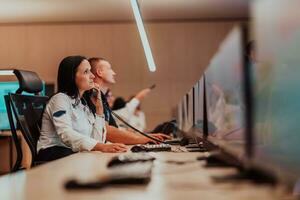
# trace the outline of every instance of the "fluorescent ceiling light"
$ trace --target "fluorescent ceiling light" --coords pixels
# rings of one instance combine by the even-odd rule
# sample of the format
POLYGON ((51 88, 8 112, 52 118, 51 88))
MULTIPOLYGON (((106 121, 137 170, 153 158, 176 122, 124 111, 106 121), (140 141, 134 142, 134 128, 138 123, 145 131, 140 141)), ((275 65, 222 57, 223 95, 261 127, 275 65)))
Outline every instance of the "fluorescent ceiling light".
POLYGON ((13 70, 0 70, 0 76, 5 76, 14 75, 13 70))
POLYGON ((144 26, 141 16, 137 1, 138 0, 130 0, 134 15, 139 32, 142 43, 146 57, 148 65, 150 71, 153 72, 157 69, 156 68, 151 50, 147 37, 144 26))

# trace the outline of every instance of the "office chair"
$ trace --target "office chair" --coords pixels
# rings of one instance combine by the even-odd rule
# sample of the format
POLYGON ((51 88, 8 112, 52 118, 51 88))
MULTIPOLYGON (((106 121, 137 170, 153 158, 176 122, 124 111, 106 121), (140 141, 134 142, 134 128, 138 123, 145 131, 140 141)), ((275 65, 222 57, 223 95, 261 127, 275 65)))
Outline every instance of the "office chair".
POLYGON ((43 85, 41 80, 35 72, 26 71, 20 70, 13 70, 18 79, 19 83, 19 88, 16 92, 16 94, 9 93, 9 94, 5 96, 5 101, 13 139, 14 141, 17 153, 17 159, 15 164, 12 170, 12 172, 19 170, 21 166, 23 155, 20 143, 16 132, 17 128, 20 130, 24 138, 30 149, 32 157, 31 167, 41 163, 36 162, 37 150, 37 142, 40 136, 41 124, 42 115, 47 102, 49 98, 46 96, 41 96, 39 95, 43 88, 43 85), (24 91, 28 93, 32 93, 35 95, 24 95, 20 94, 24 91), (17 127, 15 125, 17 122, 17 127))

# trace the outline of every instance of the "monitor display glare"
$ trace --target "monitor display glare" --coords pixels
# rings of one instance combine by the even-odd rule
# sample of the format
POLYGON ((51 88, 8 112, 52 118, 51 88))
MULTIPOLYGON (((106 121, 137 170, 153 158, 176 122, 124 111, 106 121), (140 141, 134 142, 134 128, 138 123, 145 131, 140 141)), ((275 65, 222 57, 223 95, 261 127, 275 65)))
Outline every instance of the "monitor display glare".
POLYGON ((208 124, 208 139, 217 144, 218 145, 233 147, 240 153, 244 154, 245 143, 244 139, 245 125, 245 112, 244 95, 243 80, 244 76, 243 69, 243 58, 242 31, 240 27, 235 27, 227 36, 219 48, 208 67, 205 73, 206 97, 206 104, 208 124))
MULTIPOLYGON (((17 82, 0 82, 0 130, 10 130, 10 127, 6 110, 5 102, 4 97, 6 95, 9 93, 15 93, 19 87, 19 83, 17 82)), ((33 95, 25 92, 21 93, 27 95, 33 95)), ((44 86, 42 93, 43 96, 44 94, 45 88, 44 86)))
MULTIPOLYGON (((300 151, 300 147, 299 143, 300 139, 299 129, 300 113, 300 105, 299 101, 300 97, 300 58, 299 54, 300 50, 300 13, 298 10, 300 2, 296 0, 287 1, 275 0, 270 1, 257 1, 254 7, 255 28, 257 55, 256 62, 253 62, 252 66, 254 74, 253 80, 255 104, 254 111, 255 116, 254 120, 255 130, 255 149, 254 162, 272 171, 280 177, 295 184, 300 177, 300 159, 299 155, 300 151)), ((298 195, 300 194, 298 189, 298 195)))

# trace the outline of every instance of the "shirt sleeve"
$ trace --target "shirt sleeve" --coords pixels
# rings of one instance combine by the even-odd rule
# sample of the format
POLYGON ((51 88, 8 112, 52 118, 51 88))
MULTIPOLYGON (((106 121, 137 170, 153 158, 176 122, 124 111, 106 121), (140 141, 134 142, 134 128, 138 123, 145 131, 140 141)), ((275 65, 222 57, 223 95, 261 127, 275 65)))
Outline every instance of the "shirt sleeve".
POLYGON ((94 147, 98 142, 97 140, 79 133, 72 128, 72 118, 71 116, 72 112, 71 107, 72 105, 70 100, 68 96, 64 94, 58 94, 53 97, 52 97, 48 110, 51 118, 53 122, 55 128, 58 135, 61 139, 64 144, 70 147, 74 152, 87 150, 89 151, 93 149, 94 147))
POLYGON ((139 114, 138 114, 140 122, 140 127, 143 132, 146 128, 146 121, 144 112, 140 111, 139 110, 139 114))
POLYGON ((106 124, 105 117, 103 116, 96 115, 95 122, 93 126, 92 135, 92 137, 98 141, 100 141, 100 143, 105 143, 106 139, 106 132, 107 134, 106 128, 106 124))
POLYGON ((140 102, 137 98, 135 98, 131 99, 128 103, 127 102, 125 108, 127 109, 129 114, 132 115, 138 106, 140 102))

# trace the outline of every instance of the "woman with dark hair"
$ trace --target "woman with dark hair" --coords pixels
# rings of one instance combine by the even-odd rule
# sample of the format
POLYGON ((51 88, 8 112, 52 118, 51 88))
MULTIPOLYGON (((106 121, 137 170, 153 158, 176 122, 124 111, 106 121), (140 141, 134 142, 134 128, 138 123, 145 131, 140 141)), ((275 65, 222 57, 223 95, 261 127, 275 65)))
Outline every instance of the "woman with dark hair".
POLYGON ((41 135, 39 139, 37 148, 38 152, 37 160, 44 161, 50 161, 81 151, 123 152, 127 151, 127 147, 125 145, 116 143, 114 144, 105 144, 106 138, 106 133, 105 122, 99 87, 99 86, 93 82, 94 76, 91 72, 91 67, 87 59, 82 56, 70 56, 63 59, 59 66, 57 83, 58 85, 58 90, 56 94, 52 96, 47 104, 43 114, 41 135), (94 88, 95 91, 93 96, 90 91, 94 88))

